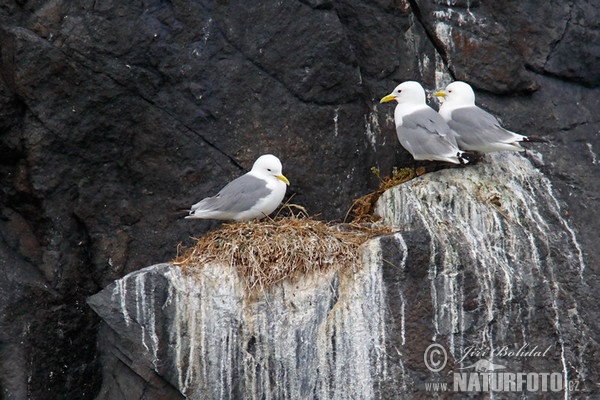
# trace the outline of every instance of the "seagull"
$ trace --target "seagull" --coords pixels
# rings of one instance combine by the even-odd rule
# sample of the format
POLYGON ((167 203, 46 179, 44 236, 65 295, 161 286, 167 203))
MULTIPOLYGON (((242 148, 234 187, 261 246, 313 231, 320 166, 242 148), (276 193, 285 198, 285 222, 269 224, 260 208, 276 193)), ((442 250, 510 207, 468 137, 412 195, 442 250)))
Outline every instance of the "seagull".
POLYGON ((457 134, 456 141, 461 149, 483 153, 499 151, 521 151, 525 150, 520 143, 534 141, 545 141, 544 139, 525 136, 508 130, 502 127, 496 117, 475 105, 475 95, 471 86, 464 82, 456 81, 449 84, 445 90, 435 92, 434 96, 444 99, 438 112, 457 134))
POLYGON ((285 195, 289 181, 282 173, 282 164, 276 156, 269 154, 261 156, 255 161, 251 170, 247 173, 235 179, 222 188, 215 196, 205 198, 192 206, 186 219, 213 219, 222 220, 245 221, 264 218, 270 214, 279 206, 285 195))
POLYGON ((455 164, 465 164, 469 162, 465 154, 458 146, 456 140, 456 135, 450 128, 444 119, 433 109, 426 104, 426 97, 424 89, 417 81, 406 81, 397 86, 392 93, 382 98, 380 104, 394 100, 397 102, 394 114, 397 136, 403 147, 411 153, 415 160, 430 160, 447 162, 455 164))

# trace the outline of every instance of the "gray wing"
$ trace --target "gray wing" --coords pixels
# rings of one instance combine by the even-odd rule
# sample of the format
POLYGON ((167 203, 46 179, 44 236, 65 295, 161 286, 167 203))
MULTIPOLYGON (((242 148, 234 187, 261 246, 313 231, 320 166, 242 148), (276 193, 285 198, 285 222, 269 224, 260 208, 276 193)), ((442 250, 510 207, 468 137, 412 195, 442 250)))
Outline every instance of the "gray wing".
POLYGON ((246 174, 237 178, 229 183, 219 191, 217 195, 210 197, 204 199, 192 206, 190 213, 198 209, 209 211, 234 212, 241 212, 249 209, 256 204, 261 199, 268 196, 271 192, 267 187, 267 182, 251 175, 246 174))
POLYGON ((446 122, 437 112, 430 108, 427 108, 408 115, 403 117, 402 125, 397 128, 398 137, 401 143, 413 156, 424 155, 435 155, 456 157, 458 150, 455 134, 450 128, 446 122))
POLYGON ((451 120, 447 123, 451 128, 457 132, 460 137, 460 141, 471 147, 483 147, 488 144, 495 143, 511 143, 522 140, 523 136, 512 132, 502 128, 499 122, 493 115, 478 107, 464 107, 452 111, 451 116, 451 120))

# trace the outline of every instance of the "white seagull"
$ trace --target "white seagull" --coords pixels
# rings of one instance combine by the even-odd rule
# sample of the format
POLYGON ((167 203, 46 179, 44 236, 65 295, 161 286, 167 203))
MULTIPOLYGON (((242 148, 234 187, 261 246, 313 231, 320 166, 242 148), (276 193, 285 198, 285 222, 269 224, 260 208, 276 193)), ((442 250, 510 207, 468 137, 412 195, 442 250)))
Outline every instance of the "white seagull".
POLYGON ((457 133, 457 143, 461 149, 483 153, 499 151, 521 151, 525 150, 519 143, 533 141, 544 141, 543 139, 525 136, 508 130, 502 127, 496 117, 475 105, 475 93, 469 84, 460 81, 456 81, 449 84, 445 90, 435 92, 434 96, 443 98, 439 113, 453 130, 457 133))
POLYGON ((381 103, 395 100, 397 103, 394 114, 397 136, 403 147, 411 153, 415 160, 431 160, 462 164, 469 163, 468 159, 463 157, 464 152, 459 149, 455 138, 456 134, 452 131, 444 119, 433 109, 426 104, 426 97, 424 89, 417 81, 406 81, 396 87, 392 93, 382 98, 381 103))
POLYGON ((226 185, 214 196, 208 197, 193 205, 186 219, 209 219, 243 221, 263 218, 269 215, 279 206, 285 195, 289 181, 282 173, 282 165, 279 159, 273 155, 267 154, 259 157, 253 165, 251 171, 237 178, 226 185))

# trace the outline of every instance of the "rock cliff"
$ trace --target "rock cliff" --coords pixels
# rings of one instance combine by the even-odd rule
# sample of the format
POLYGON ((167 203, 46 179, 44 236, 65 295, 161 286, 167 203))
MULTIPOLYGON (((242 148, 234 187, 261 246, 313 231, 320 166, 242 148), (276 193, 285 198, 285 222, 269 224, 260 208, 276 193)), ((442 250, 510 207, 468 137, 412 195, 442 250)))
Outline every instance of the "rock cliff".
MULTIPOLYGON (((371 240, 363 245, 361 267, 349 272, 309 273, 294 282, 281 282, 255 296, 249 298, 235 271, 225 265, 211 264, 201 266, 199 276, 182 274, 179 268, 165 263, 129 274, 90 298, 89 303, 104 321, 99 341, 105 360, 104 382, 99 399, 116 399, 143 396, 158 398, 162 396, 211 399, 230 398, 261 399, 333 398, 338 399, 398 399, 408 396, 428 397, 427 382, 453 383, 451 373, 470 367, 482 359, 522 373, 555 373, 578 386, 579 395, 594 396, 598 379, 597 324, 589 314, 599 295, 586 283, 589 275, 576 234, 564 217, 549 180, 521 154, 488 155, 478 166, 429 173, 385 192, 377 204, 377 213, 399 232, 371 240), (440 344, 447 352, 447 366, 438 373, 427 369, 424 358, 430 344, 440 344), (529 356, 513 355, 519 350, 543 353, 529 356), (115 374, 115 365, 127 365, 115 374)), ((547 394, 523 392, 527 397, 547 394)), ((561 390, 561 398, 573 395, 561 390)))
MULTIPOLYGON (((395 138, 392 107, 381 107, 377 100, 402 80, 416 79, 431 91, 456 78, 470 82, 476 90, 480 105, 501 117, 508 129, 549 138, 552 144, 539 149, 545 163, 539 166, 552 185, 563 218, 576 235, 585 266, 584 279, 590 293, 598 286, 598 194, 600 190, 598 95, 598 9, 590 0, 548 1, 541 8, 538 1, 405 1, 305 0, 294 2, 265 1, 258 6, 245 1, 171 1, 7 0, 0 7, 0 388, 5 399, 95 398, 102 384, 102 360, 96 348, 99 320, 84 300, 126 274, 174 257, 178 243, 203 234, 215 223, 179 221, 175 210, 188 206, 248 169, 259 153, 272 152, 281 157, 294 201, 325 219, 342 219, 354 199, 375 189, 378 183, 369 168, 376 165, 385 176, 393 167, 414 164, 395 138)), ((595 307, 583 307, 593 321, 595 307)))

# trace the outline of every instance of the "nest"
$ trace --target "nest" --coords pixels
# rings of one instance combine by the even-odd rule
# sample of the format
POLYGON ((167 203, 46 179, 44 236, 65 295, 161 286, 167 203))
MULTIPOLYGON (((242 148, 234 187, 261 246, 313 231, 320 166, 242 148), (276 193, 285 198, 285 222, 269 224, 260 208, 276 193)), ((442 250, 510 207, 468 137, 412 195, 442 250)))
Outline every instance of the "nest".
POLYGON ((181 267, 184 273, 192 274, 207 263, 219 263, 232 266, 242 279, 249 293, 264 289, 278 282, 288 279, 294 280, 305 274, 319 271, 323 272, 333 270, 354 270, 359 261, 359 246, 374 236, 390 233, 388 228, 376 228, 357 223, 333 225, 306 217, 293 216, 272 219, 224 224, 196 240, 196 244, 175 259, 172 263, 181 267))
POLYGON ((408 181, 427 172, 424 167, 411 168, 393 169, 391 177, 381 178, 378 169, 373 166, 372 171, 376 177, 380 180, 380 187, 374 192, 370 193, 355 200, 347 214, 353 216, 353 221, 357 223, 376 222, 378 218, 374 214, 374 208, 377 201, 385 191, 393 187, 408 181))
POLYGON ((354 271, 359 262, 360 253, 359 248, 364 242, 376 236, 392 233, 389 227, 376 227, 373 212, 375 203, 385 190, 414 178, 426 172, 423 168, 412 168, 394 169, 391 177, 381 178, 378 170, 374 168, 373 172, 381 182, 380 187, 374 192, 355 200, 347 215, 353 215, 353 222, 335 225, 310 218, 302 207, 291 204, 284 205, 289 209, 298 208, 303 212, 295 215, 292 211, 291 216, 224 224, 196 240, 196 244, 175 258, 171 263, 181 268, 184 273, 192 275, 205 265, 211 263, 228 265, 235 269, 244 282, 248 296, 286 279, 295 280, 308 273, 332 271, 354 271))

